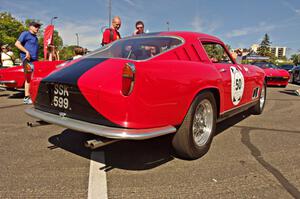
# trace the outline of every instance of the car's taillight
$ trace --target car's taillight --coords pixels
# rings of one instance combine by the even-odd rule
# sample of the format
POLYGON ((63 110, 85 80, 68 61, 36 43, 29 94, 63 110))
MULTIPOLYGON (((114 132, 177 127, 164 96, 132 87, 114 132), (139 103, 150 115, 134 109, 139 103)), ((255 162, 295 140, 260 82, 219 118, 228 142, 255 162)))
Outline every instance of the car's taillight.
POLYGON ((126 96, 130 95, 133 89, 135 81, 135 71, 136 73, 135 65, 132 63, 126 63, 123 69, 122 78, 122 94, 126 96))

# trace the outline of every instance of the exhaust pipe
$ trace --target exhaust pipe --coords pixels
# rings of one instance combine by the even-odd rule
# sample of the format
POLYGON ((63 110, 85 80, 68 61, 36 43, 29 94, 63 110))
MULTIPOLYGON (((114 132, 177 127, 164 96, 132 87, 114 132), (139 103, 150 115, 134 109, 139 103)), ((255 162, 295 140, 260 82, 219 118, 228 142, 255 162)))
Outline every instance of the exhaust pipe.
POLYGON ((84 143, 85 147, 92 149, 95 149, 100 147, 105 146, 109 144, 116 143, 114 142, 120 141, 120 140, 105 138, 100 137, 100 138, 95 139, 91 140, 89 140, 84 143))

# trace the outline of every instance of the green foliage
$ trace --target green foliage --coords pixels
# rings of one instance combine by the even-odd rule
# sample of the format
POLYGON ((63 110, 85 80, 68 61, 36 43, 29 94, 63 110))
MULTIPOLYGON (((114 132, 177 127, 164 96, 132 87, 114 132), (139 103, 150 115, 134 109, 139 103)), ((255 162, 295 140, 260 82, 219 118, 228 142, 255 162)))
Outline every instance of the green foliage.
POLYGON ((265 34, 263 39, 260 45, 260 46, 257 51, 259 55, 264 56, 270 57, 272 60, 272 55, 270 47, 271 45, 270 39, 268 35, 269 34, 265 34))
POLYGON ((258 55, 264 56, 265 57, 269 57, 269 62, 273 63, 274 64, 275 64, 277 60, 276 56, 272 54, 271 49, 271 45, 270 38, 268 34, 265 34, 263 39, 260 45, 260 46, 257 51, 258 55))
POLYGON ((219 45, 207 43, 203 45, 206 51, 208 56, 210 57, 208 58, 213 58, 213 57, 217 59, 218 60, 222 60, 224 53, 224 49, 219 45))
POLYGON ((300 54, 295 54, 291 55, 291 60, 293 61, 294 65, 296 65, 300 64, 300 54))
POLYGON ((75 45, 70 45, 72 46, 64 46, 60 51, 60 59, 63 60, 67 60, 71 58, 75 55, 74 52, 74 48, 78 46, 75 45))
MULTIPOLYGON (((25 23, 23 23, 14 18, 10 13, 4 12, 0 12, 0 45, 7 44, 9 44, 12 49, 16 58, 17 57, 19 56, 19 51, 14 45, 16 41, 20 35, 23 31, 28 30, 29 24, 31 21, 35 21, 40 22, 40 20, 32 19, 27 19, 26 18, 25 23)), ((63 41, 62 39, 57 31, 54 31, 54 37, 53 35, 54 44, 59 51, 62 47, 63 45, 63 41)), ((39 41, 39 59, 43 59, 44 58, 43 51, 43 32, 41 29, 38 35, 39 41)))
POLYGON ((232 48, 231 47, 229 44, 226 44, 226 47, 228 51, 231 51, 232 48))
POLYGON ((0 43, 1 45, 5 44, 9 44, 10 47, 12 47, 12 49, 15 55, 18 55, 18 51, 16 47, 14 45, 19 36, 25 29, 24 25, 19 21, 13 17, 12 16, 10 13, 4 12, 0 12, 0 43))

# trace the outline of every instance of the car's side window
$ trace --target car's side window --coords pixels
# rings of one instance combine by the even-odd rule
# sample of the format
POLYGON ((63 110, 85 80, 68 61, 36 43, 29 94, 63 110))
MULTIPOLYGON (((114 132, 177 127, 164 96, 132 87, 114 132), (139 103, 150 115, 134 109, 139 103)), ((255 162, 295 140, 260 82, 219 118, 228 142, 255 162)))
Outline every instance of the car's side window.
POLYGON ((231 64, 233 63, 230 57, 227 52, 223 47, 223 46, 217 43, 209 43, 203 42, 202 44, 210 60, 214 63, 226 63, 231 64))

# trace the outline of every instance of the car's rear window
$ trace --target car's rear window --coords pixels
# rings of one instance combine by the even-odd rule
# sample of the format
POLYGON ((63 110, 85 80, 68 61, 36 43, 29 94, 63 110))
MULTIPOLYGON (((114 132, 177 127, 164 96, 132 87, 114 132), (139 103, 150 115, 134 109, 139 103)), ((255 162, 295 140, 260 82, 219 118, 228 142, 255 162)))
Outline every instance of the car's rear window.
POLYGON ((144 60, 158 55, 166 51, 176 47, 184 42, 182 40, 174 37, 158 36, 154 36, 156 37, 150 36, 152 37, 134 37, 126 39, 121 39, 101 48, 87 57, 94 58, 122 58, 134 60, 144 60))

